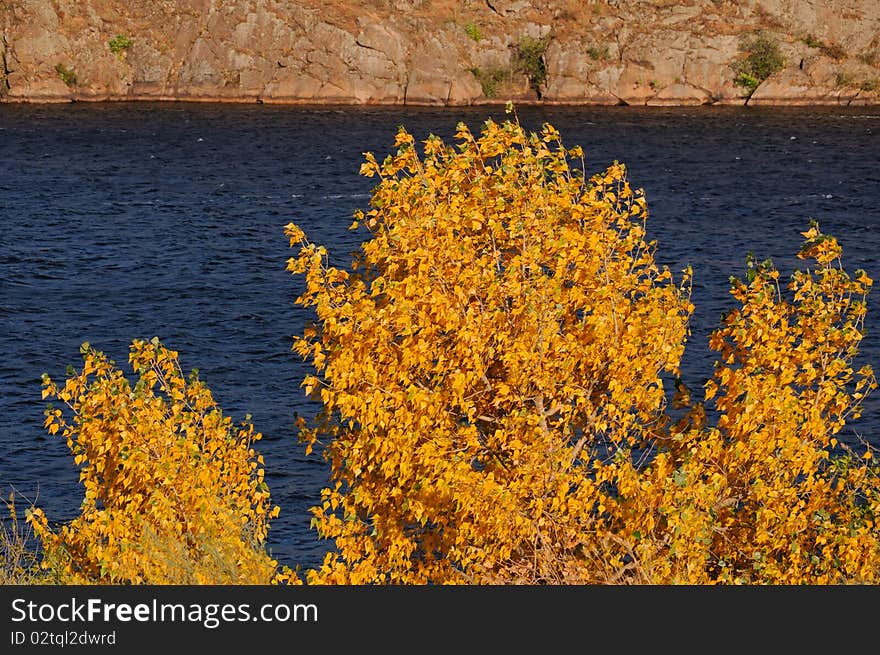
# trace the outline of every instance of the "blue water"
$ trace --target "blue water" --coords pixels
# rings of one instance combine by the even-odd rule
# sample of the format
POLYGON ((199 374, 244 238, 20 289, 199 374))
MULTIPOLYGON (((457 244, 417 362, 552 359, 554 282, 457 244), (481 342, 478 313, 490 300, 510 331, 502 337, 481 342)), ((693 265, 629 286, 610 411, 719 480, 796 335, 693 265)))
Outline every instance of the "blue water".
MULTIPOLYGON (((268 545, 282 564, 315 566, 326 546, 309 527, 310 512, 328 478, 328 469, 318 455, 306 456, 293 428, 294 412, 310 413, 298 381, 310 370, 291 350, 292 339, 311 317, 293 302, 302 286, 284 267, 290 252, 282 227, 293 220, 344 265, 362 236, 347 230, 354 210, 367 207, 372 181, 357 175, 363 152, 388 153, 397 126, 403 124, 420 139, 432 132, 449 139, 460 119, 476 130, 486 117, 505 118, 502 109, 316 108, 240 105, 127 103, 50 106, 0 105, 0 458, 0 487, 44 508, 52 521, 75 517, 82 495, 77 471, 62 440, 44 433, 40 374, 63 380, 67 365, 80 366, 79 345, 86 340, 126 367, 129 341, 156 336, 180 353, 183 369, 198 368, 224 412, 238 422, 249 412, 259 433, 273 499, 283 512, 273 523, 268 545)), ((727 278, 743 274, 747 252, 773 259, 786 276, 798 262, 794 256, 811 217, 842 242, 847 268, 861 268, 880 281, 880 109, 784 109, 705 107, 691 109, 523 107, 518 118, 531 130, 548 120, 561 131, 566 145, 583 145, 590 169, 596 172, 615 160, 626 162, 633 185, 644 188, 650 208, 649 236, 658 242, 657 259, 677 271, 690 263, 695 269, 693 333, 683 366, 685 381, 696 388, 711 374, 714 357, 706 343, 722 312, 732 307, 727 278)), ((871 298, 860 363, 879 364, 880 291, 871 298)), ((873 395, 862 418, 844 429, 847 440, 864 438, 880 446, 880 404, 873 395)))

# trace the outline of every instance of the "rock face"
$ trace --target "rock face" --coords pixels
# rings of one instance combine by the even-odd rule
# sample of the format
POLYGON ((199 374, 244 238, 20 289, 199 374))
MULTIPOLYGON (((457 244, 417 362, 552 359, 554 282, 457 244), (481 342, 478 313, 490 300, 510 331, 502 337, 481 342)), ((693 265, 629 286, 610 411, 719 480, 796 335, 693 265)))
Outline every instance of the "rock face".
POLYGON ((0 100, 5 96, 8 89, 7 83, 6 66, 6 61, 5 40, 2 34, 0 34, 0 100))
POLYGON ((284 103, 463 105, 504 101, 585 104, 684 105, 716 104, 880 104, 880 3, 875 0, 686 0, 682 1, 556 0, 359 0, 333 4, 321 0, 4 0, 0 5, 0 102, 60 102, 94 100, 195 100, 284 103), (740 63, 750 56, 745 39, 756 34, 779 51, 782 66, 744 85, 740 63))

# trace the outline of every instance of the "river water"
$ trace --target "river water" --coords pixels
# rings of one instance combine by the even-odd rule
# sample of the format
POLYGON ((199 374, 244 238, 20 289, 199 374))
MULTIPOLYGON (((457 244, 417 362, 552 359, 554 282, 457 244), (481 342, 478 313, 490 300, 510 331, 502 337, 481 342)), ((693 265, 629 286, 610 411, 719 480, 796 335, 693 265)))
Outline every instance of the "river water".
MULTIPOLYGON (((362 236, 347 230, 354 210, 367 207, 372 180, 357 175, 363 152, 388 153, 398 124, 406 126, 419 140, 433 133, 449 139, 462 119, 476 131, 487 117, 505 118, 501 108, 356 108, 160 103, 0 105, 0 486, 15 489, 21 503, 34 502, 58 522, 75 516, 82 497, 78 473, 63 441, 44 432, 40 377, 44 371, 60 382, 68 365, 80 366, 79 345, 86 340, 126 367, 130 340, 155 336, 180 353, 184 369, 198 368, 224 412, 238 422, 249 412, 258 432, 272 498, 282 508, 270 531, 269 548, 283 564, 315 566, 326 547, 309 527, 309 511, 328 479, 328 469, 318 455, 306 456, 293 427, 294 412, 312 412, 298 383, 309 370, 290 348, 310 316, 293 304, 301 283, 284 269, 290 252, 282 227, 293 220, 343 264, 362 236)), ((876 108, 747 108, 521 107, 518 119, 531 130, 548 121, 559 129, 567 146, 583 145, 591 172, 618 160, 626 164, 632 184, 645 190, 650 212, 648 236, 657 240, 657 260, 677 271, 690 264, 694 269, 692 337, 682 366, 685 381, 697 388, 711 373, 714 356, 706 338, 730 303, 728 276, 744 274, 747 252, 774 260, 785 276, 799 263, 795 256, 811 217, 843 244, 845 265, 880 279, 880 111, 876 108)), ((847 441, 864 438, 880 446, 880 404, 875 394, 866 404, 865 416, 844 428, 847 441)), ((868 331, 858 363, 879 364, 880 291, 869 299, 868 331)))

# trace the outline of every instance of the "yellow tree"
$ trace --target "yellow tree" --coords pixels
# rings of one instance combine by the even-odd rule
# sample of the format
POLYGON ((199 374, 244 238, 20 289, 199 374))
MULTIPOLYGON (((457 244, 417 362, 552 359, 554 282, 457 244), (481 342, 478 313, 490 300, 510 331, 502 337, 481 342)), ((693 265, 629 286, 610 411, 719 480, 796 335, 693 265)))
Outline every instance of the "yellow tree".
POLYGON ((861 458, 837 439, 847 420, 859 417, 865 395, 877 385, 870 365, 854 371, 853 362, 864 334, 865 298, 873 281, 861 270, 851 277, 842 266, 840 244, 813 224, 803 235, 807 241, 798 256, 815 262, 815 269, 795 272, 785 290, 772 263, 749 260, 746 280, 733 279, 731 293, 740 305, 728 313, 709 343, 721 355, 713 379, 706 383, 705 398, 718 414, 716 424, 708 428, 702 402, 694 406, 690 416, 655 444, 660 451, 648 467, 638 470, 625 459, 600 474, 615 483, 618 492, 611 507, 618 551, 613 559, 621 563, 628 557, 640 580, 665 583, 829 584, 880 581, 880 485, 870 446, 861 458))
POLYGON ((653 261, 654 244, 646 239, 646 204, 642 192, 631 188, 621 163, 588 178, 580 148, 566 149, 552 125, 530 134, 517 122, 489 120, 478 137, 460 123, 452 146, 431 135, 419 151, 411 134, 401 127, 395 142, 396 152, 380 163, 369 153, 360 173, 377 178, 368 212, 359 212, 352 227, 365 226, 370 235, 347 270, 330 266, 325 247, 311 243, 296 224, 286 226, 291 246, 299 249, 288 268, 305 276, 305 291, 296 302, 314 309, 319 322, 295 342, 295 350, 312 362, 317 372, 304 380, 306 391, 323 404, 315 424, 300 426, 309 445, 325 441, 333 478, 312 518, 320 536, 335 540, 336 548, 308 578, 313 583, 581 582, 601 577, 602 544, 609 540, 604 501, 611 491, 594 473, 604 456, 648 442, 664 429, 664 373, 677 374, 690 316, 689 271, 679 281, 653 261))
POLYGON ((786 300, 777 284, 778 272, 769 264, 755 266, 749 283, 737 282, 731 291, 743 306, 729 314, 710 344, 720 352, 723 362, 706 391, 721 414, 717 426, 726 436, 725 466, 729 491, 738 502, 734 506, 740 514, 754 517, 748 522, 737 521, 735 516, 725 517, 725 563, 733 574, 774 583, 821 582, 880 579, 880 542, 873 517, 880 508, 876 475, 869 465, 855 466, 846 458, 828 459, 838 445, 837 436, 847 420, 861 415, 863 396, 876 385, 870 365, 854 372, 853 363, 861 340, 871 279, 860 269, 852 278, 842 267, 840 244, 813 224, 803 235, 807 241, 798 256, 815 262, 815 270, 797 271, 787 285, 792 299, 786 300))
POLYGON ((86 344, 82 345, 83 369, 73 372, 62 387, 44 375, 43 397, 59 398, 68 409, 48 408, 45 425, 50 434, 60 433, 73 454, 85 492, 80 515, 54 531, 42 509, 29 510, 28 518, 43 545, 43 564, 65 584, 121 583, 170 584, 267 584, 296 578, 288 570, 280 571, 264 549, 269 520, 279 513, 271 504, 260 457, 252 447, 261 437, 248 422, 236 427, 221 411, 195 371, 187 378, 180 369, 177 353, 154 341, 133 341, 129 359, 139 378, 134 387, 105 355, 86 344))

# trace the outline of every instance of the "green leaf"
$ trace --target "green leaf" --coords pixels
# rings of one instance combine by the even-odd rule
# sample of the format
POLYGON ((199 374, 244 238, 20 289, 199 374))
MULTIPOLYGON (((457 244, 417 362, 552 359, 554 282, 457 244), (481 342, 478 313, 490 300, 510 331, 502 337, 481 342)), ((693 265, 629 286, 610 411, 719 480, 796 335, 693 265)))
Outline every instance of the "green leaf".
POLYGON ((683 488, 687 486, 687 475, 685 470, 681 467, 674 471, 672 477, 674 483, 678 486, 683 488))

